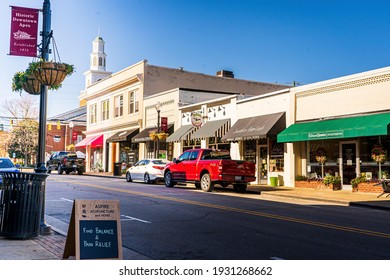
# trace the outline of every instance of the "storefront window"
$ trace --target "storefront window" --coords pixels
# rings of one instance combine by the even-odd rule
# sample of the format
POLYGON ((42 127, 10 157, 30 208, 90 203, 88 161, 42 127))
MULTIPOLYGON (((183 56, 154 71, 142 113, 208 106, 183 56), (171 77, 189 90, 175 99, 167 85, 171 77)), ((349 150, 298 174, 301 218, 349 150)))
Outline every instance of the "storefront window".
POLYGON ((120 142, 120 162, 125 163, 127 167, 133 166, 138 160, 138 144, 131 144, 130 140, 125 142, 120 142))
POLYGON ((329 140, 325 141, 319 140, 321 141, 310 141, 309 144, 310 153, 309 160, 308 172, 316 175, 321 177, 322 171, 322 165, 321 160, 323 160, 324 168, 324 175, 327 174, 335 176, 335 175, 339 175, 339 167, 338 163, 339 153, 339 140, 329 140))
POLYGON ((278 143, 277 144, 276 139, 270 139, 270 152, 269 171, 272 172, 283 172, 284 170, 284 143, 278 143))
POLYGON ((372 152, 375 145, 380 145, 382 146, 386 156, 386 160, 383 162, 381 164, 382 177, 388 177, 390 173, 390 163, 389 159, 390 143, 390 137, 384 136, 380 136, 380 140, 378 136, 372 137, 364 137, 360 138, 360 169, 361 173, 366 175, 366 177, 375 179, 379 178, 379 163, 373 160, 372 156, 372 152))
POLYGON ((256 162, 256 140, 248 140, 243 142, 244 148, 244 160, 249 161, 256 162))

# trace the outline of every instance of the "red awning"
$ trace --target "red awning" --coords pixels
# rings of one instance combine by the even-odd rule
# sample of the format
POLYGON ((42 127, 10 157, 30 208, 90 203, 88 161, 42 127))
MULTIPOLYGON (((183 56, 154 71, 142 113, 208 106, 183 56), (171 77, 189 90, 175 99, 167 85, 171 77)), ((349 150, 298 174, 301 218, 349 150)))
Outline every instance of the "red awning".
POLYGON ((82 147, 91 146, 91 148, 95 148, 98 147, 103 146, 103 135, 96 135, 98 136, 87 137, 76 144, 75 147, 82 147))

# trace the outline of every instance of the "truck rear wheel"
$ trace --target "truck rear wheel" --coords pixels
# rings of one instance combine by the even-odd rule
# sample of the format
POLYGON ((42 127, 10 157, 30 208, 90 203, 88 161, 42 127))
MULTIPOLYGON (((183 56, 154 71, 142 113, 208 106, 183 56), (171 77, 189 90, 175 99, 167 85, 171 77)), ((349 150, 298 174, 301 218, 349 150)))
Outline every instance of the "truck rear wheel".
POLYGON ((169 188, 170 188, 174 187, 174 183, 172 177, 172 173, 169 171, 167 171, 164 176, 165 182, 165 186, 169 188))
POLYGON ((213 191, 214 187, 214 185, 211 180, 210 175, 209 173, 206 173, 202 175, 200 183, 202 191, 209 192, 213 191))

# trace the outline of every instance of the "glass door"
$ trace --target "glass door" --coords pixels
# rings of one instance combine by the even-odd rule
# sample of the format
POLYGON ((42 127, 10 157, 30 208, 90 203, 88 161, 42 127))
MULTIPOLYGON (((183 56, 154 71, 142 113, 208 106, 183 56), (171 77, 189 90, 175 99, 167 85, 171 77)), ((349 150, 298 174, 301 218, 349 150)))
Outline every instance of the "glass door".
POLYGON ((351 142, 340 142, 340 163, 341 161, 340 168, 340 175, 341 173, 343 187, 346 186, 350 186, 351 184, 351 180, 355 178, 356 178, 357 172, 356 173, 357 164, 356 160, 357 158, 356 147, 357 145, 355 141, 351 142))
POLYGON ((268 168, 267 162, 268 150, 266 144, 265 146, 261 145, 263 146, 259 146, 259 157, 258 172, 259 184, 267 184, 267 180, 268 176, 267 172, 268 168))

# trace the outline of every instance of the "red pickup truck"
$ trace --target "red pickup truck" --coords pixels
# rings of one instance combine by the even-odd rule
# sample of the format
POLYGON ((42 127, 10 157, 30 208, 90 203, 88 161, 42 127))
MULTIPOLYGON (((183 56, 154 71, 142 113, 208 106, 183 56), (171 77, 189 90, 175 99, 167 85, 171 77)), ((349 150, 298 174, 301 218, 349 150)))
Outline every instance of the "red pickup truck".
POLYGON ((191 182, 195 183, 196 188, 200 188, 206 192, 212 192, 215 183, 225 187, 232 183, 234 190, 244 192, 247 187, 247 183, 256 180, 255 173, 255 162, 236 160, 232 160, 230 156, 229 151, 225 150, 201 149, 190 149, 192 150, 187 150, 177 158, 174 158, 173 161, 167 164, 164 173, 165 183, 166 187, 172 187, 178 182, 191 182))

